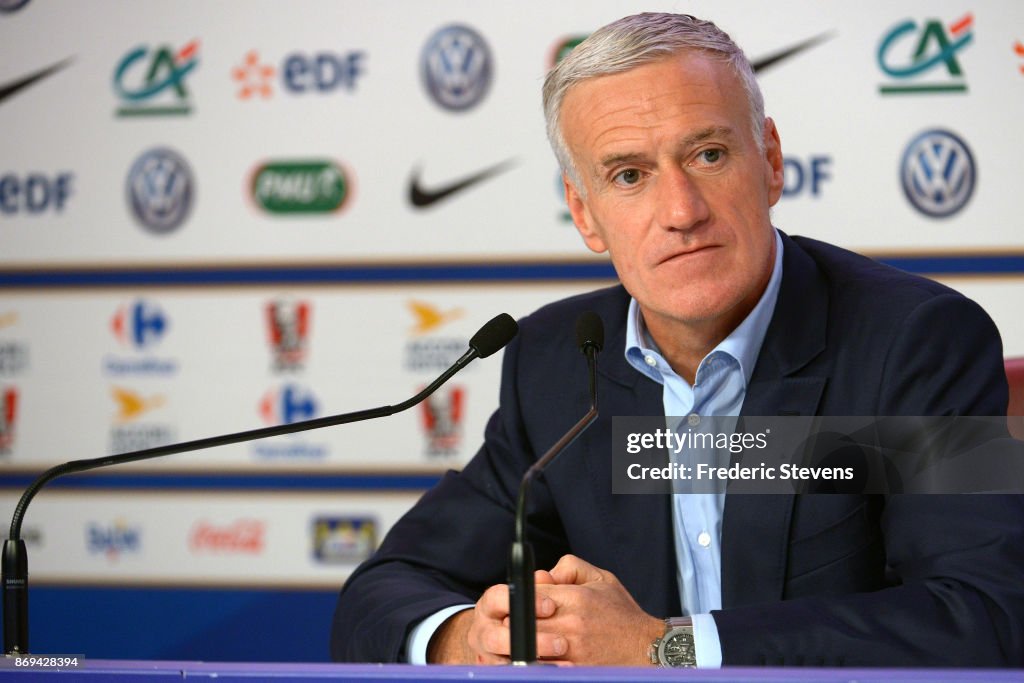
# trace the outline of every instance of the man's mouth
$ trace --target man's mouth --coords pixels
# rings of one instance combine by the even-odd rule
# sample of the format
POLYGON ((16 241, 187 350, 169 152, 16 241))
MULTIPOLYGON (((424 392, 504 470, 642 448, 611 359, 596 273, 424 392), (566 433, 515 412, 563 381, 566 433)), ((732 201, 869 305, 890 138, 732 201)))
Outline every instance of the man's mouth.
POLYGON ((673 261, 683 261, 689 258, 705 255, 709 252, 718 248, 719 245, 705 245, 683 250, 672 253, 658 261, 658 266, 673 261))

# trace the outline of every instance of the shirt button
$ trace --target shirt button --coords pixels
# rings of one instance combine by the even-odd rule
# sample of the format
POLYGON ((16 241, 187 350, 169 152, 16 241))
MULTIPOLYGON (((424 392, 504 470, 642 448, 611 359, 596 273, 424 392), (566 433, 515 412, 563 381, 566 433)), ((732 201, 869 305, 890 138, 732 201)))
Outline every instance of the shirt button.
POLYGON ((647 355, 644 359, 646 364, 652 367, 656 366, 657 365, 657 361, 653 356, 647 355))
POLYGON ((692 413, 687 417, 687 421, 688 425, 694 427, 699 425, 701 420, 700 415, 696 413, 692 413))
POLYGON ((705 548, 709 547, 711 542, 711 537, 709 533, 704 531, 698 535, 697 540, 699 545, 705 548))

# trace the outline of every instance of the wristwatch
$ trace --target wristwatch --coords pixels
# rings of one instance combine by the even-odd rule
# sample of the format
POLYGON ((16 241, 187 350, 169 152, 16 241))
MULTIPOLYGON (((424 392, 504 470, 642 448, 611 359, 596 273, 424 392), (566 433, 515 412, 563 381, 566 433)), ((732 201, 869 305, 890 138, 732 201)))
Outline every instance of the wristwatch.
POLYGON ((650 650, 651 663, 663 667, 671 667, 696 668, 696 658, 692 622, 689 617, 666 618, 666 631, 661 637, 653 641, 650 650))

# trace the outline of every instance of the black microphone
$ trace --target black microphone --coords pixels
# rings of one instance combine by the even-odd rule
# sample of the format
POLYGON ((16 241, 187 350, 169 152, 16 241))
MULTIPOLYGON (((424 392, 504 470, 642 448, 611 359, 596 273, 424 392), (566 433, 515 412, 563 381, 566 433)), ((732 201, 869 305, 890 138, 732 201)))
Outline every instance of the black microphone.
POLYGON ((518 496, 515 519, 515 539, 510 549, 508 564, 508 579, 510 610, 511 661, 513 665, 528 665, 536 662, 535 564, 532 548, 526 539, 525 526, 527 495, 530 481, 577 438, 597 417, 596 355, 603 347, 604 335, 602 319, 595 313, 588 311, 579 316, 576 326, 577 344, 586 357, 588 367, 591 405, 587 413, 576 424, 527 470, 521 481, 518 496))
POLYGON ((45 484, 60 476, 120 464, 259 439, 388 416, 408 409, 424 400, 449 379, 476 358, 486 358, 504 347, 518 333, 518 324, 510 315, 502 313, 492 319, 477 331, 470 340, 468 350, 450 367, 429 385, 413 397, 399 404, 207 438, 92 459, 72 461, 48 469, 29 485, 19 500, 12 518, 9 538, 3 544, 2 566, 4 618, 4 650, 7 655, 27 654, 28 650, 28 586, 27 553, 21 534, 22 521, 30 501, 45 484))

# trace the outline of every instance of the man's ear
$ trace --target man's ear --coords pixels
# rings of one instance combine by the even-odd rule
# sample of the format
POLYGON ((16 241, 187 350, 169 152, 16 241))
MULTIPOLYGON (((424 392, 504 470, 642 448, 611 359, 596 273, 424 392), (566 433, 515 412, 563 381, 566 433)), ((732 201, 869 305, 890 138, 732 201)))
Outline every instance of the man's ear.
POLYGON ((763 141, 765 150, 766 176, 769 205, 774 206, 781 197, 784 186, 784 171, 783 156, 781 148, 781 143, 777 128, 770 117, 766 117, 764 125, 763 141))
POLYGON ((571 180, 563 173, 562 177, 566 202, 576 228, 582 237, 587 247, 596 253, 603 253, 608 249, 599 233, 594 227, 594 221, 582 197, 571 180))

